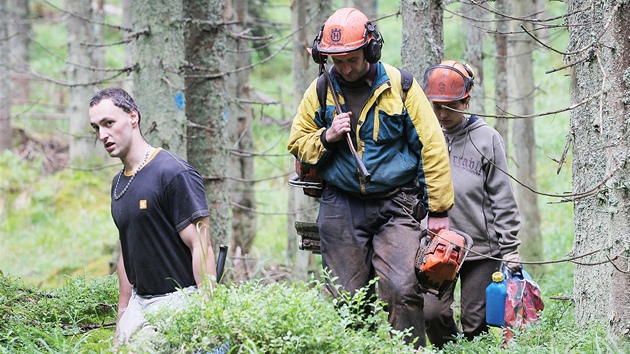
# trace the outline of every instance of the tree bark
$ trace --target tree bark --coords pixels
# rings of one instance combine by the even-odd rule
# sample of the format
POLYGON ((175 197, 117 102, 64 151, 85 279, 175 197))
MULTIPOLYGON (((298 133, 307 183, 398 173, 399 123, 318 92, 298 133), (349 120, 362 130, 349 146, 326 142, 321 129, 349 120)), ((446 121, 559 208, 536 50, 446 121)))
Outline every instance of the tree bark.
MULTIPOLYGON (((508 71, 507 68, 507 57, 508 53, 507 38, 507 33, 509 30, 509 23, 504 17, 497 14, 495 17, 497 31, 494 36, 496 52, 494 71, 495 79, 495 115, 500 116, 504 116, 508 110, 508 92, 509 88, 507 78, 508 71)), ((496 118, 494 127, 502 136, 504 141, 507 159, 510 160, 509 149, 510 145, 509 130, 509 120, 506 118, 496 118)), ((506 0, 496 0, 495 6, 499 13, 509 13, 509 2, 506 0)))
MULTIPOLYGON (((630 279, 628 257, 630 253, 630 166, 628 162, 628 152, 630 148, 630 116, 629 105, 630 80, 629 75, 630 59, 628 38, 630 34, 630 5, 611 0, 599 2, 586 13, 578 13, 568 18, 569 46, 566 52, 578 52, 568 56, 567 61, 575 63, 572 74, 572 103, 577 103, 596 95, 593 99, 571 111, 571 130, 574 141, 573 148, 573 192, 579 193, 590 189, 605 181, 596 194, 574 201, 575 235, 573 253, 577 255, 600 250, 591 256, 580 259, 575 269, 573 299, 575 303, 575 317, 580 325, 599 323, 608 326, 610 335, 627 338, 630 331, 630 279)), ((571 0, 569 5, 568 13, 593 3, 583 0, 571 0)))
POLYGON ((19 104, 25 104, 29 102, 30 84, 29 68, 28 68, 30 55, 29 48, 31 41, 30 8, 29 10, 29 0, 8 0, 8 13, 10 17, 8 32, 9 32, 10 50, 10 65, 12 72, 11 88, 12 98, 12 102, 19 104))
MULTIPOLYGON (((11 95, 10 68, 6 65, 0 65, 0 86, 4 88, 0 90, 0 152, 12 148, 11 111, 11 95)), ((9 19, 7 15, 7 0, 0 0, 0 39, 8 38, 8 23, 9 19)), ((9 63, 9 40, 0 40, 0 63, 9 63)))
MULTIPOLYGON (((132 6, 133 0, 122 0, 122 8, 123 12, 122 17, 122 25, 127 28, 133 28, 132 15, 132 6)), ((124 52, 125 58, 125 66, 130 67, 134 65, 135 59, 134 50, 134 46, 133 42, 125 43, 125 48, 124 52)), ((133 72, 131 72, 122 84, 123 88, 134 97, 136 96, 133 92, 133 72)))
MULTIPOLYGON (((465 16, 463 20, 467 35, 465 58, 465 62, 472 67, 475 75, 475 85, 473 90, 470 95, 471 97, 469 111, 473 113, 485 114, 485 98, 483 61, 484 61, 483 45, 486 35, 479 27, 488 17, 488 12, 475 4, 471 3, 470 0, 467 0, 462 3, 462 11, 465 16)), ((485 5, 485 1, 479 2, 485 5)))
POLYGON ((227 49, 225 64, 225 70, 234 73, 227 76, 226 80, 227 98, 228 126, 228 138, 231 152, 229 156, 229 187, 232 205, 232 244, 231 249, 235 251, 239 246, 243 255, 249 254, 256 235, 256 215, 254 211, 256 207, 254 188, 254 162, 251 154, 254 150, 252 127, 253 116, 251 107, 249 103, 250 97, 249 69, 250 61, 250 40, 242 38, 238 34, 251 30, 248 18, 248 1, 233 1, 226 1, 224 19, 228 22, 237 22, 228 28, 233 35, 227 37, 227 49))
POLYGON ((66 0, 66 10, 69 14, 66 22, 67 44, 67 54, 66 75, 67 81, 75 86, 69 88, 68 102, 66 113, 70 121, 69 130, 69 145, 70 161, 73 166, 101 165, 105 158, 104 150, 100 149, 94 149, 94 133, 85 117, 86 111, 86 105, 94 94, 96 88, 90 83, 99 81, 99 77, 94 68, 100 67, 99 53, 85 43, 98 43, 103 42, 96 37, 89 19, 93 19, 92 0, 66 0))
POLYGON ((223 76, 208 78, 208 73, 220 73, 226 46, 226 35, 222 21, 224 0, 184 0, 184 17, 188 23, 185 33, 185 63, 204 70, 196 70, 190 67, 185 70, 186 104, 185 112, 189 122, 187 130, 187 148, 188 160, 203 176, 210 212, 211 236, 216 255, 218 253, 218 246, 227 242, 231 226, 229 214, 229 192, 227 180, 228 150, 228 138, 224 99, 226 95, 223 76))
MULTIPOLYGON (((517 115, 527 115, 534 113, 534 98, 535 90, 533 78, 533 61, 532 54, 533 46, 532 39, 520 29, 520 25, 530 29, 532 24, 522 21, 512 21, 512 32, 516 33, 509 38, 508 45, 508 78, 513 105, 510 112, 517 115)), ((515 188, 515 196, 520 210, 522 225, 518 235, 522 241, 519 251, 524 261, 535 261, 542 260, 543 255, 540 225, 541 221, 539 212, 537 195, 519 184, 515 188)), ((516 179, 533 190, 537 190, 536 164, 536 144, 533 118, 520 118, 514 120, 512 124, 514 133, 513 138, 516 179)), ((517 17, 526 17, 535 11, 534 0, 525 0, 513 3, 513 15, 517 17)), ((527 267, 532 274, 539 275, 543 267, 531 265, 527 267)))
MULTIPOLYGON (((291 23, 293 34, 293 79, 294 83, 293 106, 295 112, 307 87, 318 74, 318 65, 315 64, 307 50, 312 44, 322 25, 331 13, 331 0, 320 0, 315 2, 306 0, 296 0, 292 2, 291 15, 291 23), (308 23, 309 18, 313 21, 308 23)), ((295 227, 295 221, 316 222, 318 207, 318 200, 311 197, 306 196, 301 188, 290 188, 288 202, 287 257, 290 262, 295 262, 295 276, 299 279, 306 279, 308 273, 314 265, 314 257, 311 252, 299 251, 297 247, 299 240, 295 227)))
POLYGON ((133 0, 132 5, 132 19, 134 32, 145 32, 136 39, 134 49, 136 57, 137 67, 134 77, 135 99, 141 111, 141 125, 144 136, 151 144, 165 148, 187 160, 187 146, 185 130, 187 125, 185 107, 185 85, 182 65, 185 59, 183 7, 182 0, 133 0))
POLYGON ((444 58, 443 14, 444 8, 444 3, 440 0, 429 0, 425 1, 405 0, 401 0, 402 26, 402 42, 403 44, 401 48, 402 68, 412 73, 419 83, 421 83, 424 72, 429 66, 439 64, 444 58))

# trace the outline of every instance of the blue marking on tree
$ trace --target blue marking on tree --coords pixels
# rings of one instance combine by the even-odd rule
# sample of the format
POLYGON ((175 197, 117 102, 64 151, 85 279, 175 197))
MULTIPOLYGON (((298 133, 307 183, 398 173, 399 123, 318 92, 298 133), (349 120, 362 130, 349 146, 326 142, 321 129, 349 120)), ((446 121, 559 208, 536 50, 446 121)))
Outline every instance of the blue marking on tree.
POLYGON ((184 108, 184 97, 183 93, 180 92, 175 95, 175 102, 178 109, 183 110, 184 108))

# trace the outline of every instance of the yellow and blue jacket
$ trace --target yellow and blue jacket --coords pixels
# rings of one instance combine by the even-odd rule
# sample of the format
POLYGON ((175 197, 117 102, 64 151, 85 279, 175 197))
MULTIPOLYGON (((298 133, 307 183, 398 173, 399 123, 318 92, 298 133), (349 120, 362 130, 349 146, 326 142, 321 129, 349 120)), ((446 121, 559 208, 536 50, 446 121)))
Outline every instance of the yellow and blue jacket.
MULTIPOLYGON (((331 124, 336 112, 331 92, 327 92, 325 112, 320 105, 316 89, 317 79, 313 81, 305 93, 293 121, 287 149, 302 163, 317 169, 318 175, 328 183, 347 192, 365 196, 384 193, 413 180, 417 177, 424 192, 424 202, 430 214, 442 214, 453 206, 453 188, 451 180, 448 151, 441 128, 429 102, 419 84, 414 80, 403 103, 400 70, 390 65, 380 62, 372 65, 377 65, 377 73, 372 85, 372 92, 360 114, 356 129, 351 133, 353 142, 358 154, 372 177, 367 184, 361 176, 345 139, 326 149, 320 137, 331 124)), ((331 76, 336 92, 342 91, 332 72, 331 76)), ((342 95, 337 93, 342 110, 346 109, 342 95)))

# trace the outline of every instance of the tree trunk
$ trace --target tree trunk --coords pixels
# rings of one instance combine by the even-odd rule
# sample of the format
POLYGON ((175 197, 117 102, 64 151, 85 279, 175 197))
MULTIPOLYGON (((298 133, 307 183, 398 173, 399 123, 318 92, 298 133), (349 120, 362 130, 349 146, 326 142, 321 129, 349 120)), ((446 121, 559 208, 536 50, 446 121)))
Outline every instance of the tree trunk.
POLYGON ((228 138, 231 152, 229 156, 229 187, 232 205, 232 244, 231 249, 235 251, 239 246, 243 255, 250 253, 256 233, 256 215, 254 211, 256 207, 254 188, 254 167, 253 158, 251 154, 254 150, 252 127, 253 116, 250 103, 250 87, 249 80, 250 70, 246 69, 250 64, 250 40, 240 37, 239 34, 251 29, 248 20, 248 1, 228 1, 225 9, 224 18, 226 22, 237 22, 228 28, 233 35, 227 37, 227 46, 230 50, 226 53, 225 70, 234 73, 226 77, 226 88, 228 113, 228 138))
MULTIPOLYGON (((11 112, 11 95, 10 68, 6 65, 0 65, 0 87, 4 87, 0 91, 0 152, 10 149, 12 145, 11 112)), ((7 15, 7 0, 0 0, 0 39, 4 39, 8 38, 8 23, 9 19, 7 15)), ((0 40, 0 63, 9 63, 9 53, 10 49, 8 40, 0 40)))
POLYGON ((73 166, 101 165, 105 158, 104 150, 94 148, 94 133, 86 119, 86 107, 95 91, 94 86, 87 83, 98 82, 99 76, 93 68, 100 67, 97 53, 94 48, 88 47, 86 43, 98 43, 102 41, 95 36, 89 19, 93 19, 92 0, 66 0, 66 10, 69 14, 66 22, 67 44, 67 53, 66 76, 69 83, 75 85, 69 88, 68 102, 66 113, 70 121, 69 130, 69 145, 70 161, 73 166))
MULTIPOLYGON (((509 90, 507 78, 507 55, 508 51, 507 40, 507 33, 509 30, 509 23, 504 17, 497 14, 495 17, 497 31, 494 36, 496 53, 494 69, 495 81, 495 115, 500 116, 504 116, 508 110, 508 90, 509 90)), ((509 120, 506 118, 496 118, 494 128, 502 135, 505 145, 506 155, 510 162, 509 153, 510 142, 509 135, 509 120)), ((509 2, 506 0, 496 0, 495 6, 498 12, 505 13, 509 13, 509 2)))
POLYGON ((31 41, 31 32, 29 0, 8 0, 8 9, 7 13, 10 15, 9 28, 8 27, 10 42, 10 65, 12 72, 11 88, 12 98, 12 102, 19 104, 27 104, 29 100, 30 86, 28 65, 30 56, 29 52, 29 48, 31 41))
POLYGON ((475 85, 471 95, 469 111, 473 113, 485 114, 485 104, 484 77, 483 62, 484 58, 483 47, 484 40, 486 36, 484 32, 479 28, 488 17, 488 12, 480 7, 470 2, 470 0, 467 0, 462 3, 462 12, 465 16, 463 20, 467 35, 467 39, 465 57, 465 62, 471 66, 475 75, 475 85))
MULTIPOLYGON (((520 25, 531 29, 531 24, 520 21, 512 21, 512 32, 518 32, 509 38, 508 47, 508 77, 511 97, 514 104, 510 109, 511 113, 518 115, 527 115, 534 113, 534 99, 535 89, 533 79, 533 61, 532 54, 533 46, 532 39, 520 29, 520 25)), ((543 253, 540 226, 540 219, 537 195, 517 183, 515 187, 515 196, 521 213, 522 225, 519 236, 522 241, 519 251, 524 261, 537 261, 542 260, 543 253)), ((536 144, 533 118, 519 119, 513 120, 513 137, 516 179, 533 190, 537 190, 536 164, 536 144)), ((534 0, 525 0, 513 3, 514 17, 526 17, 535 11, 534 0)), ((531 273, 538 275, 543 271, 541 266, 527 266, 531 273)))
POLYGON ((444 59, 443 15, 444 7, 443 1, 439 0, 418 1, 412 0, 401 0, 402 26, 402 46, 401 50, 402 64, 403 69, 411 72, 419 83, 421 83, 424 72, 428 67, 438 64, 444 59))
MULTIPOLYGON (((318 74, 318 65, 315 64, 307 50, 312 44, 323 23, 331 13, 331 5, 330 0, 311 1, 307 0, 296 0, 292 2, 291 15, 291 29, 293 33, 293 66, 292 70, 294 86, 293 103, 294 111, 296 110, 308 86, 318 74), (313 18, 312 22, 307 24, 307 20, 313 18)), ((295 221, 315 222, 317 217, 318 200, 311 197, 306 196, 301 188, 290 188, 288 202, 287 257, 290 263, 295 261, 295 276, 299 279, 306 279, 308 273, 314 265, 314 257, 311 252, 299 251, 297 247, 299 240, 295 227, 295 221)))
POLYGON ((184 0, 184 18, 191 21, 187 24, 185 34, 185 62, 205 70, 186 69, 186 113, 189 123, 187 131, 188 140, 187 144, 188 160, 203 176, 210 212, 211 236, 216 255, 218 253, 218 245, 227 242, 230 228, 229 207, 229 192, 227 180, 228 146, 227 124, 224 99, 226 95, 223 77, 207 78, 208 73, 220 73, 226 46, 226 34, 222 24, 223 0, 184 0))
MULTIPOLYGON (((582 259, 575 269, 573 297, 577 322, 582 325, 598 323, 608 326, 610 335, 627 337, 630 330, 630 279, 628 257, 630 253, 630 166, 628 162, 628 152, 630 148, 630 113, 628 105, 630 55, 628 40, 630 33, 630 5, 612 0, 601 1, 587 13, 573 15, 569 19, 569 53, 596 43, 596 47, 569 56, 567 61, 576 63, 572 73, 572 104, 581 102, 603 90, 603 94, 571 111, 571 131, 574 139, 573 158, 573 191, 577 193, 584 192, 606 181, 599 189, 598 193, 575 201, 574 208, 575 236, 573 254, 580 255, 597 250, 601 251, 582 259)), ((569 12, 591 5, 591 1, 573 0, 569 2, 569 12)))
MULTIPOLYGON (((128 28, 133 28, 132 15, 132 4, 133 0, 122 0, 122 8, 123 12, 122 17, 122 26, 128 28)), ((125 54, 125 66, 129 67, 133 66, 135 61, 134 48, 133 40, 132 42, 126 43, 124 52, 125 54)), ((123 89, 124 89, 134 97, 136 96, 133 92, 133 73, 132 71, 122 84, 123 89)))
POLYGON ((183 29, 185 25, 182 14, 183 8, 182 0, 133 0, 132 5, 132 19, 134 32, 148 32, 139 36, 135 42, 134 52, 136 56, 137 68, 134 77, 135 99, 141 111, 142 116, 141 125, 144 136, 151 144, 165 148, 187 160, 186 135, 185 88, 184 76, 182 67, 185 57, 185 51, 183 29))

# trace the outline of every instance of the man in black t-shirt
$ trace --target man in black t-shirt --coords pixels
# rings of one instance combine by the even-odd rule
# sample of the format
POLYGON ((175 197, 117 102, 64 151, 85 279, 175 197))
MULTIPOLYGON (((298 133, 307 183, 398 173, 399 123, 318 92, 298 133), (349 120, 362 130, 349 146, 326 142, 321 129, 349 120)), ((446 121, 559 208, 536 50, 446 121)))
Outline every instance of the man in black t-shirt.
POLYGON ((118 230, 122 253, 118 262, 118 273, 120 290, 118 316, 115 341, 126 341, 138 330, 150 327, 144 317, 145 312, 167 305, 173 306, 179 302, 184 294, 203 286, 207 276, 216 276, 214 255, 209 233, 209 213, 203 184, 200 174, 183 159, 161 148, 154 148, 145 141, 140 129, 141 112, 128 92, 118 88, 108 88, 97 93, 91 100, 89 111, 90 122, 98 137, 111 157, 119 158, 123 164, 122 170, 113 178, 111 190, 111 213, 118 230))

